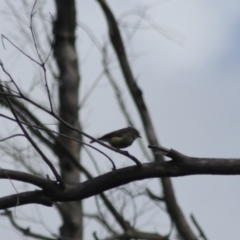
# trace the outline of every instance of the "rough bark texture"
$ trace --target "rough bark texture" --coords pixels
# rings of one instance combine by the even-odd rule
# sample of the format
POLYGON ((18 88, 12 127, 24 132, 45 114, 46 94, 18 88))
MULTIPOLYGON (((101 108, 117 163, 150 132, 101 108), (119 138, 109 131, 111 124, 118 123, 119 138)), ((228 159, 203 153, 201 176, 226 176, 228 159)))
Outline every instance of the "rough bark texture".
MULTIPOLYGON (((53 47, 54 53, 59 70, 59 115, 64 121, 78 129, 80 129, 78 114, 79 84, 80 80, 77 55, 75 44, 76 14, 75 0, 56 0, 56 18, 54 25, 53 33, 55 37, 55 42, 53 47)), ((81 201, 71 202, 62 204, 58 207, 63 220, 63 224, 60 229, 61 237, 65 239, 82 239, 82 210, 81 201)), ((61 174, 64 180, 69 183, 76 183, 80 181, 79 170, 72 163, 66 155, 59 149, 59 159, 61 171, 61 174)), ((60 137, 60 140, 70 152, 74 155, 76 159, 79 159, 80 146, 78 142, 66 138, 60 137)), ((62 134, 77 138, 80 138, 79 134, 71 130, 62 124, 59 124, 59 132, 62 134)))

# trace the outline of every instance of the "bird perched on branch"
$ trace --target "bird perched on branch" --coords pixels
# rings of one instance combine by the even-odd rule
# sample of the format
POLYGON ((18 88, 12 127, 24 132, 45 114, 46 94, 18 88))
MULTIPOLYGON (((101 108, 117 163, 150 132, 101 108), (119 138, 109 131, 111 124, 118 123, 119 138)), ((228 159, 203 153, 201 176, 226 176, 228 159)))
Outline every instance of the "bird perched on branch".
MULTIPOLYGON (((139 133, 135 128, 131 127, 127 127, 119 130, 108 133, 99 138, 96 139, 102 141, 109 143, 112 147, 119 149, 129 147, 137 138, 141 138, 140 134, 139 133)), ((91 143, 95 142, 95 140, 93 140, 89 143, 91 143)))

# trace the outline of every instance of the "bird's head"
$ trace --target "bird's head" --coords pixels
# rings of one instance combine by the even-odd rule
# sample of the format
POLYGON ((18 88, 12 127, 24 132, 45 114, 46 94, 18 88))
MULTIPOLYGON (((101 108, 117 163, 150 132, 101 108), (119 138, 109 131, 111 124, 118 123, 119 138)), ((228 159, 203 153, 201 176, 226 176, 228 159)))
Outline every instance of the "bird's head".
POLYGON ((139 133, 137 129, 136 131, 136 129, 132 127, 128 127, 128 129, 131 133, 131 135, 132 135, 134 139, 141 138, 140 134, 139 133))

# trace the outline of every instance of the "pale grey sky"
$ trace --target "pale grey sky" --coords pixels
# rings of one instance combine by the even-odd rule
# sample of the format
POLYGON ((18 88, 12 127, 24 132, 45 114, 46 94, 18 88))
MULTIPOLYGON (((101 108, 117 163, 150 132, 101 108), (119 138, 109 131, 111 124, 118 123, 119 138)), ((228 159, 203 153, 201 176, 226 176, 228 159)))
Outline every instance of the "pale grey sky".
MULTIPOLYGON (((133 71, 142 90, 161 144, 166 147, 175 149, 187 155, 198 157, 240 157, 240 96, 239 92, 240 86, 240 1, 233 0, 227 1, 209 1, 199 0, 190 2, 186 0, 175 1, 151 1, 151 3, 159 3, 147 11, 148 21, 142 20, 143 29, 139 29, 133 36, 128 46, 128 50, 131 55, 131 63, 133 71), (160 27, 154 30, 150 23, 160 27)), ((240 208, 239 204, 240 194, 239 188, 240 182, 239 176, 193 176, 173 179, 174 187, 178 201, 187 219, 192 212, 210 240, 240 239, 240 208)), ((103 78, 99 83, 89 99, 84 106, 81 118, 86 132, 98 136, 104 133, 126 126, 126 122, 119 113, 114 94, 107 80, 103 78)), ((101 71, 101 58, 99 53, 85 33, 79 27, 78 32, 78 48, 82 61, 81 73, 82 77, 82 86, 81 95, 84 96, 101 71)), ((88 25, 101 43, 108 40, 105 19, 96 1, 78 1, 78 20, 88 25)), ((116 1, 108 1, 117 17, 121 19, 121 24, 126 23, 135 24, 140 18, 137 13, 150 1, 116 1), (123 14, 134 8, 136 12, 123 18, 123 14)), ((23 57, 19 57, 18 65, 12 57, 15 51, 8 45, 6 51, 0 45, 0 59, 10 68, 16 69, 15 75, 23 87, 23 77, 29 74, 28 69, 24 69, 25 61, 23 57)), ((118 69, 117 61, 112 61, 110 65, 114 68, 114 75, 120 86, 129 111, 135 114, 136 127, 144 134, 134 105, 124 85, 124 80, 118 69)), ((8 35, 18 29, 13 28, 10 19, 1 14, 0 34, 8 35)), ((138 156, 138 147, 136 143, 129 151, 145 162, 143 155, 138 156)), ((4 1, 0 1, 0 9, 5 12, 9 12, 4 1)), ((49 7, 44 11, 54 14, 54 8, 49 0, 49 7)), ((108 162, 103 160, 103 172, 110 168, 108 162)), ((129 162, 120 157, 119 167, 129 162)), ((6 225, 2 217, 0 219, 0 226, 6 225)), ((10 235, 10 230, 4 230, 0 230, 10 235)), ((58 222, 54 221, 53 225, 57 226, 58 222)), ((32 68, 30 74, 35 75, 32 68)), ((141 140, 147 145, 146 139, 141 140)), ((111 48, 109 54, 113 57, 111 48)), ((43 211, 49 211, 46 207, 43 211)))

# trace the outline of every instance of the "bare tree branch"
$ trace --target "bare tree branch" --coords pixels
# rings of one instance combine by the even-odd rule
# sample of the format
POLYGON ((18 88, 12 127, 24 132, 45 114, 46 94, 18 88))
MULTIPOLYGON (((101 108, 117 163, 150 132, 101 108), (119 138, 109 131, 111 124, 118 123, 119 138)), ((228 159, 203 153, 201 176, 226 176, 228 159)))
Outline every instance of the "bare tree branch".
POLYGON ((18 115, 17 115, 13 106, 8 96, 5 95, 4 97, 8 104, 11 111, 15 118, 17 123, 24 134, 33 147, 39 154, 52 171, 55 176, 57 180, 60 184, 63 188, 64 187, 64 183, 62 177, 60 176, 55 168, 52 163, 41 150, 35 142, 28 133, 27 131, 19 119, 18 115))
POLYGON ((5 210, 4 213, 0 214, 3 216, 7 216, 9 219, 12 225, 19 231, 24 235, 30 237, 37 239, 46 240, 56 240, 56 237, 52 238, 45 236, 41 234, 39 234, 32 232, 30 228, 28 227, 26 228, 22 227, 16 222, 12 213, 10 210, 5 210))
POLYGON ((0 168, 0 179, 9 179, 27 183, 34 185, 46 191, 50 191, 54 188, 59 187, 56 183, 47 179, 41 178, 43 177, 36 176, 32 174, 22 172, 18 171, 11 170, 0 168))
POLYGON ((196 227, 198 230, 201 237, 205 240, 207 240, 207 238, 199 224, 197 222, 193 214, 191 214, 190 217, 193 223, 196 227))
POLYGON ((151 240, 167 240, 170 238, 162 236, 156 233, 152 233, 142 232, 135 230, 131 230, 121 234, 117 234, 110 237, 103 239, 106 240, 129 240, 134 239, 151 240))
MULTIPOLYGON (((6 197, 0 198, 0 209, 12 207, 16 206, 16 199, 19 198, 19 205, 23 205, 31 203, 39 203, 45 205, 54 202, 76 201, 100 194, 106 191, 134 181, 152 178, 167 177, 174 177, 192 175, 201 175, 205 174, 212 175, 240 175, 240 159, 223 159, 199 158, 185 157, 183 161, 177 161, 157 162, 147 163, 142 165, 142 169, 135 166, 123 168, 112 172, 107 173, 87 181, 77 184, 67 184, 64 190, 55 185, 49 186, 50 192, 42 191, 28 192, 17 194, 6 197)), ((0 178, 5 179, 10 178, 27 182, 47 188, 47 181, 40 178, 29 178, 29 175, 15 171, 9 171, 5 175, 4 171, 1 172, 0 178)), ((121 220, 123 217, 120 217, 119 222, 121 222, 125 230, 130 228, 125 226, 126 222, 121 220)), ((176 155, 176 151, 173 150, 176 155)), ((178 152, 177 155, 181 155, 178 152)))
MULTIPOLYGON (((159 145, 157 137, 155 133, 151 118, 146 105, 143 98, 142 92, 134 78, 128 61, 124 46, 118 26, 114 16, 111 10, 108 6, 105 0, 97 0, 102 8, 102 9, 105 14, 108 24, 109 32, 109 36, 111 40, 113 46, 118 58, 121 69, 125 78, 125 81, 130 91, 139 112, 143 124, 145 129, 145 132, 148 138, 150 144, 155 145, 159 145)), ((179 233, 187 240, 196 240, 196 237, 185 219, 183 214, 179 206, 178 206, 170 179, 165 178, 161 179, 167 207, 170 214, 177 227, 179 233)), ((155 161, 164 161, 163 155, 155 155, 155 161)))

